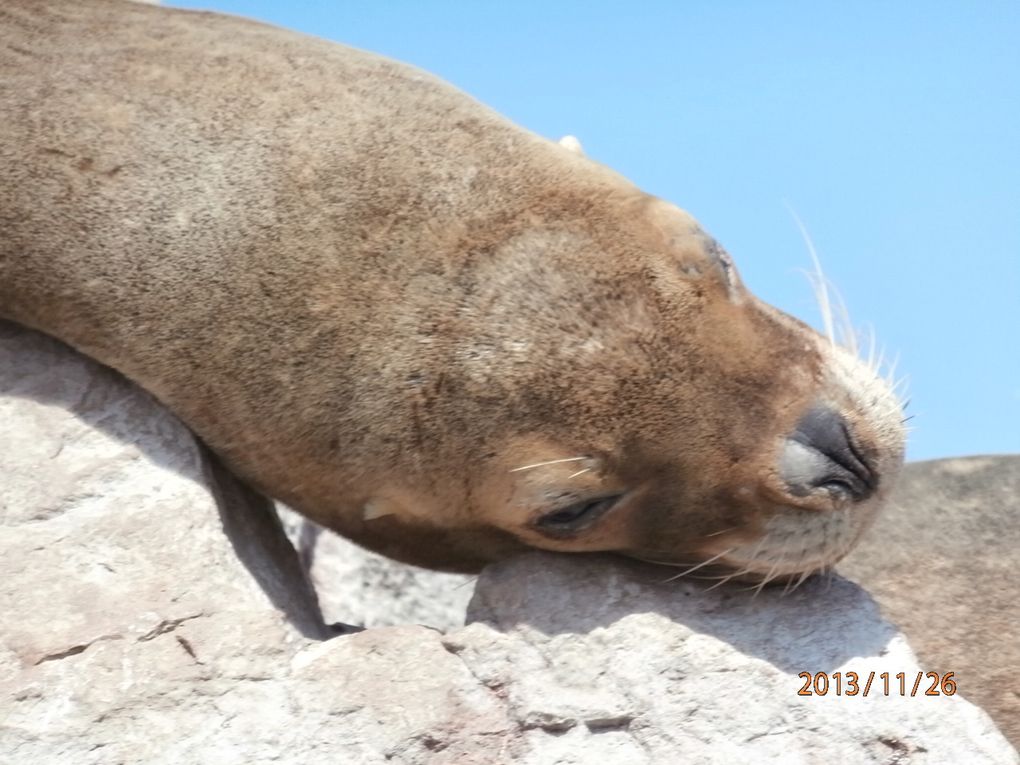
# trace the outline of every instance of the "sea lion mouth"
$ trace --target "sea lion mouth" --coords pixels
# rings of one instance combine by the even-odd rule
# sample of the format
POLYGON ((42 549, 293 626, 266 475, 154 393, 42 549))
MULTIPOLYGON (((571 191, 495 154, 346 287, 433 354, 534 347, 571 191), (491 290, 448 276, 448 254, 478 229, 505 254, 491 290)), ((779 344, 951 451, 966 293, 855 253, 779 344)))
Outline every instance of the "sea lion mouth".
POLYGON ((861 524, 854 517, 855 509, 846 502, 840 502, 836 509, 822 510, 788 506, 773 508, 772 514, 765 520, 748 528, 740 528, 712 536, 700 550, 675 558, 666 554, 630 555, 643 561, 668 567, 675 572, 667 581, 683 579, 710 580, 716 586, 730 582, 757 584, 763 587, 769 584, 791 584, 795 587, 814 574, 828 571, 851 550, 861 532, 861 524))

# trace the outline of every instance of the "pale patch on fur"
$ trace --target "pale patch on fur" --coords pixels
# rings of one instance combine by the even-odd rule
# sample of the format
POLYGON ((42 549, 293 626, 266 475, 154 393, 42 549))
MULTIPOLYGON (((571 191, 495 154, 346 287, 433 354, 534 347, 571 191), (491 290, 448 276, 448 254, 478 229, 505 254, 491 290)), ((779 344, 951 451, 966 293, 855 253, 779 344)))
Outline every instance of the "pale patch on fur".
POLYGON ((579 139, 572 135, 565 135, 558 142, 560 146, 577 155, 584 156, 583 147, 579 139))
POLYGON ((368 521, 394 514, 394 510, 383 503, 373 499, 366 502, 363 508, 363 520, 368 521))

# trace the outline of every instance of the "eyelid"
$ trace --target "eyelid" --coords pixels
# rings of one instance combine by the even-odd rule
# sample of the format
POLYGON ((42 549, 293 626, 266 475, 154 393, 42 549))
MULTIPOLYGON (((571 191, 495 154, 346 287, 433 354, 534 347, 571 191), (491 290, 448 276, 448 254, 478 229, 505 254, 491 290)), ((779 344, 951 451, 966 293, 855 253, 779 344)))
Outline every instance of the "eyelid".
POLYGON ((726 250, 713 238, 709 238, 706 244, 706 249, 709 256, 722 273, 728 285, 733 286, 736 282, 736 270, 732 258, 726 250))
POLYGON ((552 536, 571 536, 593 525, 608 512, 617 506, 623 494, 612 494, 579 499, 543 513, 532 521, 532 526, 542 532, 552 536), (563 523, 557 523, 546 520, 559 513, 579 506, 583 506, 589 509, 577 516, 577 518, 563 523))

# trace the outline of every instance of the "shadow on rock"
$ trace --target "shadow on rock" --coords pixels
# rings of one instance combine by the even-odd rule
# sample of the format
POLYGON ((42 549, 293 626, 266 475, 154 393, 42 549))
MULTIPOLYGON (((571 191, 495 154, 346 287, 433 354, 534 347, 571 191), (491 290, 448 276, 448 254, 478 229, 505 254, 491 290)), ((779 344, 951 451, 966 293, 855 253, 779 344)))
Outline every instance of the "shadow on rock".
POLYGON ((655 613, 696 633, 712 636, 746 655, 760 659, 787 673, 830 671, 856 657, 882 655, 898 631, 882 619, 875 601, 860 587, 840 577, 812 577, 794 592, 783 593, 783 587, 767 588, 758 593, 730 585, 713 589, 696 582, 662 582, 671 575, 668 569, 610 556, 571 556, 535 552, 489 568, 481 576, 468 612, 468 622, 483 622, 501 631, 526 626, 546 635, 587 634, 638 614, 655 613))
MULTIPOLYGON (((33 422, 54 443, 45 445, 47 465, 36 464, 41 455, 26 455, 23 484, 38 483, 39 493, 22 495, 17 513, 7 520, 13 525, 45 520, 68 505, 66 500, 47 496, 79 492, 80 474, 95 479, 102 470, 110 471, 109 483, 129 481, 119 466, 141 455, 146 463, 170 472, 212 493, 223 530, 240 562, 276 608, 307 638, 322 639, 332 634, 325 625, 316 598, 295 551, 285 536, 271 501, 235 476, 173 415, 148 394, 115 371, 81 355, 59 341, 16 324, 0 321, 0 369, 7 370, 0 378, 0 396, 45 405, 33 422), (105 453, 93 453, 81 445, 89 440, 89 430, 103 435, 114 446, 105 453), (49 493, 46 483, 56 484, 55 491, 49 493)), ((136 490, 136 502, 152 504, 145 512, 161 513, 157 494, 148 486, 136 490)), ((156 486, 161 478, 154 474, 146 480, 156 486)))

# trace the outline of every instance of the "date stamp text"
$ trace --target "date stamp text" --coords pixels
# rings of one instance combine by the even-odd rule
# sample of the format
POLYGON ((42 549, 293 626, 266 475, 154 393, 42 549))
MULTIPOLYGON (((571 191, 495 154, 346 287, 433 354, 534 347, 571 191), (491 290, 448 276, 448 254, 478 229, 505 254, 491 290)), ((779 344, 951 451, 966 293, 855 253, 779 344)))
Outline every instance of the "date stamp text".
POLYGON ((919 671, 908 676, 904 671, 893 674, 886 672, 877 673, 873 671, 864 676, 852 671, 842 672, 802 672, 797 676, 805 682, 798 691, 798 696, 822 696, 831 695, 852 697, 857 696, 881 695, 918 696, 952 696, 957 692, 957 686, 953 672, 943 673, 919 671))

